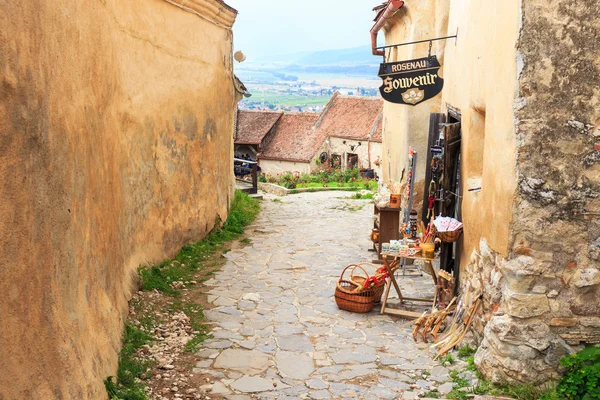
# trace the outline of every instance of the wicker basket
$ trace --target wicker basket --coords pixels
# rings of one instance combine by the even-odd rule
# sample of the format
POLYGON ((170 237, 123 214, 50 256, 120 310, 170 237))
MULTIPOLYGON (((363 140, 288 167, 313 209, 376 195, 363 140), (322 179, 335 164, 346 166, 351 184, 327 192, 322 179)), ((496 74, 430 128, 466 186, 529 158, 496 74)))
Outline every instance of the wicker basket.
MULTIPOLYGON (((347 267, 353 267, 350 273, 350 281, 359 285, 364 288, 364 284, 369 277, 368 273, 361 266, 361 264, 351 264, 347 267), (357 268, 363 272, 365 276, 355 275, 357 268)), ((374 292, 375 303, 380 303, 385 287, 386 279, 381 279, 383 284, 379 285, 372 283, 369 289, 372 289, 374 292)))
POLYGON ((447 243, 451 243, 457 241, 463 233, 463 229, 461 228, 455 231, 447 231, 443 232, 437 231, 436 235, 442 242, 447 243))
POLYGON ((345 273, 349 268, 355 266, 351 264, 344 269, 336 286, 335 295, 336 303, 340 309, 352 312, 363 313, 371 311, 374 305, 375 299, 375 291, 371 289, 364 290, 362 285, 343 279, 345 273))

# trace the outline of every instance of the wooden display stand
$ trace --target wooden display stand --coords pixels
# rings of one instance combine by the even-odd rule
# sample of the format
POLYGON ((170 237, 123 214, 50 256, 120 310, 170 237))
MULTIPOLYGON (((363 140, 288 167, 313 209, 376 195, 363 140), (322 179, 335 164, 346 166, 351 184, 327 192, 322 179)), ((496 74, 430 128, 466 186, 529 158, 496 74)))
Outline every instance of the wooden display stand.
POLYGON ((381 256, 383 259, 385 267, 389 275, 389 281, 386 285, 382 300, 381 314, 387 313, 388 314, 395 315, 407 318, 416 318, 421 317, 422 313, 406 310, 395 309, 387 307, 387 301, 391 286, 393 285, 399 297, 401 304, 405 301, 413 301, 431 303, 429 304, 435 305, 436 299, 410 298, 403 296, 403 295, 394 276, 395 270, 403 264, 399 262, 397 268, 391 268, 389 261, 390 259, 395 260, 402 259, 423 260, 425 264, 424 271, 432 276, 434 287, 437 287, 437 275, 432 262, 435 259, 426 258, 418 256, 410 256, 402 257, 397 254, 382 253, 381 256))
POLYGON ((378 243, 373 243, 373 251, 377 251, 378 259, 371 262, 381 264, 385 263, 381 255, 381 243, 390 243, 390 240, 399 240, 400 220, 400 208, 380 207, 376 204, 374 204, 374 215, 380 215, 379 224, 375 219, 373 227, 379 229, 379 238, 378 243))

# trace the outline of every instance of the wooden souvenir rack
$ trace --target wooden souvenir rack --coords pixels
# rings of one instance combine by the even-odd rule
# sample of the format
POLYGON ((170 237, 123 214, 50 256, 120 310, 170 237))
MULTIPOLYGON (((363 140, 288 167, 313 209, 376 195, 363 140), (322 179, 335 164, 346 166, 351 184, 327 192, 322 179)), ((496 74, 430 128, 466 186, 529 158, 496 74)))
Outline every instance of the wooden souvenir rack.
POLYGON ((435 289, 437 286, 437 275, 433 263, 434 259, 417 256, 401 256, 397 254, 381 253, 384 265, 389 275, 389 280, 386 286, 382 299, 381 315, 385 313, 400 316, 406 318, 419 318, 423 313, 406 310, 391 308, 387 306, 387 302, 392 285, 399 296, 401 304, 407 301, 425 302, 435 306, 436 298, 430 299, 405 297, 402 292, 395 278, 394 273, 397 269, 402 267, 408 259, 425 261, 423 271, 432 276, 432 281, 435 289), (396 263, 390 263, 390 260, 397 261, 396 263), (393 264, 397 267, 392 267, 393 264))

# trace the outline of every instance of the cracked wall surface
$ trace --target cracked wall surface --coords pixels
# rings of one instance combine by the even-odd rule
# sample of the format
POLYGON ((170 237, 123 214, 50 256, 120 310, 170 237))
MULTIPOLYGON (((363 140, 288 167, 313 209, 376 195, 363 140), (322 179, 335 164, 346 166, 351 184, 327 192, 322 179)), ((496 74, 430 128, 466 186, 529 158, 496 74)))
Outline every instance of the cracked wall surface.
MULTIPOLYGON (((403 155, 408 144, 425 147, 429 113, 458 109, 461 114, 461 216, 465 229, 460 242, 460 286, 462 294, 469 292, 472 299, 482 296, 484 306, 472 325, 481 345, 475 357, 476 365, 492 381, 543 382, 557 377, 558 360, 582 344, 600 343, 600 104, 599 3, 591 0, 571 4, 537 0, 514 0, 492 3, 469 0, 452 0, 447 9, 442 10, 426 2, 418 5, 406 3, 390 22, 386 32, 386 43, 399 43, 431 36, 424 32, 444 21, 442 35, 458 33, 458 39, 447 41, 442 49, 444 86, 439 111, 436 98, 413 107, 384 104, 384 177, 388 160, 392 160, 392 177, 404 167, 403 155)), ((420 45, 402 47, 391 55, 396 59, 410 59, 420 45)))
POLYGON ((570 3, 555 1, 524 0, 522 4, 522 27, 516 49, 522 68, 519 78, 515 114, 517 133, 517 173, 518 185, 514 205, 509 259, 497 259, 487 267, 499 269, 503 277, 502 294, 499 308, 485 328, 485 337, 476 357, 476 362, 485 374, 494 380, 540 382, 557 377, 557 365, 561 357, 576 349, 577 344, 600 344, 600 130, 600 52, 597 44, 600 38, 600 4, 592 0, 570 3))
MULTIPOLYGON (((232 188, 233 117, 236 108, 231 66, 232 31, 163 1, 123 2, 114 1, 62 0, 55 2, 32 1, 19 4, 0 1, 0 211, 0 352, 4 369, 0 377, 0 399, 106 399, 102 379, 115 374, 123 321, 138 266, 172 257, 182 245, 199 239, 214 227, 216 217, 225 220, 232 188)), ((196 1, 194 6, 204 3, 218 14, 230 13, 215 0, 196 1)))

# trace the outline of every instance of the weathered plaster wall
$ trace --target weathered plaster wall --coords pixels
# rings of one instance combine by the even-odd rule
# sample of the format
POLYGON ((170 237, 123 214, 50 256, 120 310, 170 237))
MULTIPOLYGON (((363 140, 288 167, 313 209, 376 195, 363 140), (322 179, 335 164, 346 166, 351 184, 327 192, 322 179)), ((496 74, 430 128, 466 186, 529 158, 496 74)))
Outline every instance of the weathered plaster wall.
POLYGON ((382 177, 382 161, 383 147, 382 143, 378 142, 370 142, 370 154, 371 164, 370 168, 372 168, 377 176, 382 177), (379 165, 374 164, 379 159, 379 165))
POLYGON ((341 156, 342 162, 342 167, 346 169, 347 153, 357 154, 359 161, 358 168, 373 169, 379 174, 380 168, 375 165, 374 162, 377 158, 381 159, 381 143, 375 142, 369 142, 365 140, 355 140, 330 137, 330 144, 327 146, 330 154, 337 154, 341 156), (351 150, 351 146, 354 146, 354 150, 351 150), (357 144, 360 142, 360 146, 357 144))
POLYGON ((448 33, 460 32, 456 44, 451 40, 446 43, 445 60, 445 82, 442 101, 443 105, 451 105, 461 111, 461 156, 462 202, 461 215, 465 228, 461 243, 462 251, 460 279, 463 293, 468 285, 473 294, 484 296, 483 316, 473 324, 480 333, 491 314, 498 307, 502 282, 494 270, 496 256, 507 257, 509 250, 509 231, 512 220, 513 197, 516 186, 515 153, 516 144, 513 108, 517 91, 517 59, 515 47, 519 32, 520 14, 520 0, 490 3, 471 0, 451 0, 448 33))
MULTIPOLYGON (((413 106, 403 105, 384 102, 383 139, 381 172, 385 181, 390 180, 399 181, 406 166, 408 150, 410 146, 418 152, 415 188, 416 210, 421 206, 425 184, 425 178, 429 122, 429 113, 440 112, 441 94, 431 99, 413 106)), ((385 29, 385 45, 402 43, 447 35, 448 7, 449 3, 445 1, 425 0, 416 2, 406 2, 385 29)), ((428 43, 406 46, 392 49, 386 61, 400 61, 426 57, 428 53, 428 43)), ((433 42, 432 54, 435 54, 442 65, 439 74, 447 84, 444 62, 444 41, 433 42)))
POLYGON ((600 21, 600 4, 594 0, 587 0, 573 3, 556 1, 523 0, 522 27, 517 47, 521 67, 516 108, 518 189, 513 207, 513 221, 509 261, 500 263, 498 267, 505 280, 504 294, 499 312, 486 327, 486 339, 475 360, 490 377, 496 380, 524 380, 538 382, 554 377, 557 361, 571 349, 565 344, 600 343, 600 61, 600 21))
POLYGON ((289 172, 310 173, 311 169, 311 164, 307 162, 305 163, 300 162, 282 161, 276 160, 260 159, 259 164, 263 173, 267 174, 276 174, 280 173, 289 172))
MULTIPOLYGON (((175 254, 182 245, 198 239, 213 227, 216 217, 226 219, 232 176, 234 97, 231 68, 231 32, 161 0, 119 1, 60 0, 56 1, 0 2, 0 196, 0 352, 2 361, 0 399, 106 399, 102 378, 115 374, 122 327, 137 265, 156 262, 175 254)), ((200 4, 217 2, 196 0, 200 4)))

